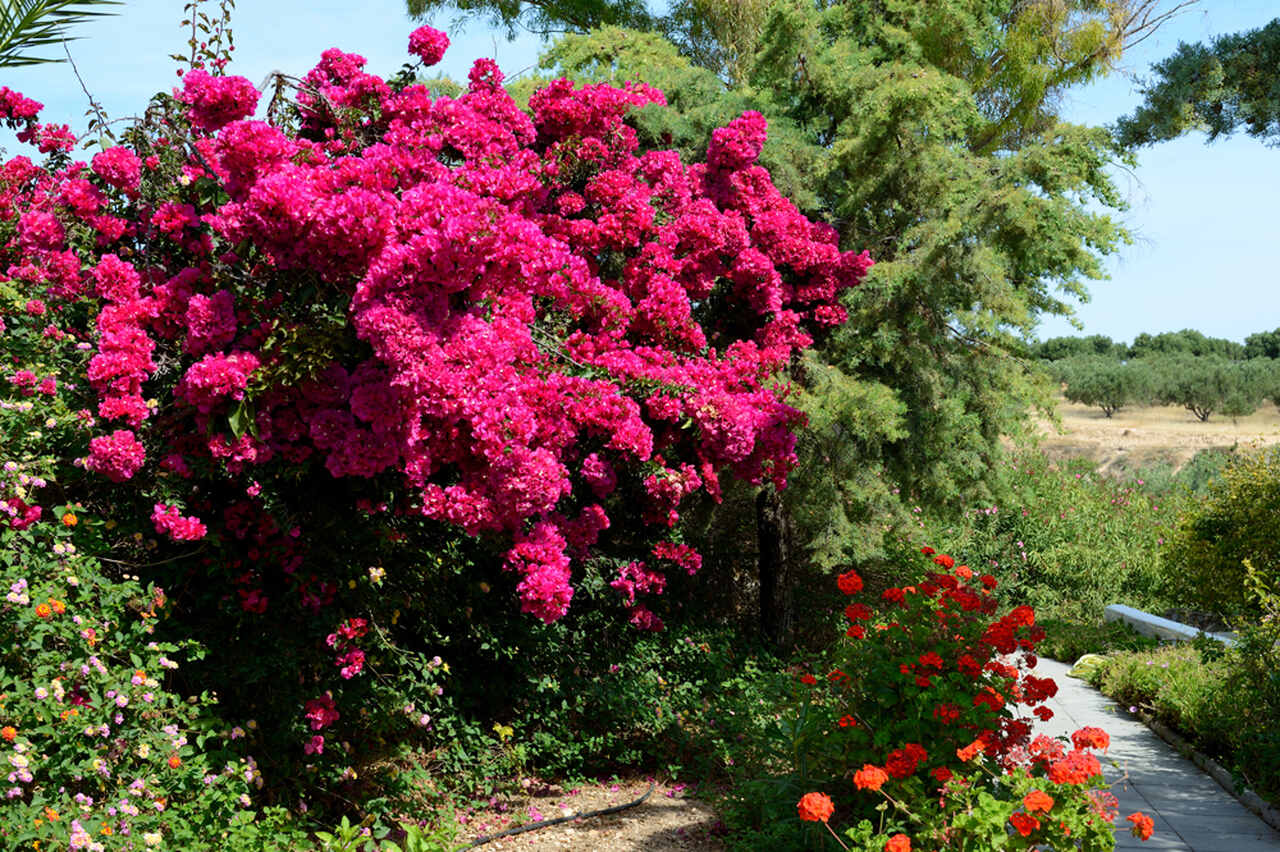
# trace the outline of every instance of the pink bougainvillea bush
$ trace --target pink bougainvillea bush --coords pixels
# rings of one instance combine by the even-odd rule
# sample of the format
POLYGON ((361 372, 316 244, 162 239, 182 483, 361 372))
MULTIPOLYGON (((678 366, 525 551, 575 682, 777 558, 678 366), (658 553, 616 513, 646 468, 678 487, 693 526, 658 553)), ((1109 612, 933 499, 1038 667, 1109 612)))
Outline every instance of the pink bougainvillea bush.
MULTIPOLYGON (((0 369, 14 434, 43 436, 20 463, 60 492, 110 511, 119 528, 111 558, 158 575, 191 621, 232 613, 235 631, 209 642, 215 662, 267 627, 306 623, 288 636, 315 653, 257 664, 262 683, 227 677, 265 696, 291 682, 307 697, 292 712, 299 750, 318 760, 360 715, 343 705, 342 693, 397 656, 389 633, 434 589, 394 573, 440 555, 411 550, 424 528, 473 539, 497 555, 521 611, 546 624, 566 616, 589 564, 624 621, 644 630, 662 628, 653 602, 675 576, 696 574, 702 559, 683 539, 681 516, 693 501, 718 499, 724 478, 785 485, 802 416, 788 404, 784 368, 816 335, 846 319, 838 300, 870 267, 868 256, 839 248, 834 229, 805 219, 755 162, 767 135, 763 117, 749 112, 712 134, 704 163, 684 164, 673 151, 640 151, 627 111, 664 100, 653 88, 551 83, 521 109, 502 87, 502 74, 492 60, 477 60, 460 97, 437 97, 425 86, 370 75, 362 57, 332 49, 299 81, 284 80, 269 100, 218 62, 187 70, 172 95, 161 94, 120 143, 78 158, 67 126, 39 122, 39 104, 8 90, 0 91, 0 116, 45 157, 42 164, 20 155, 0 165, 0 322, 16 361, 0 369), (47 431, 27 420, 53 411, 47 431), (335 715, 314 709, 336 695, 335 715)), ((30 488, 0 494, 11 527, 36 522, 54 495, 30 488)), ((448 39, 424 28, 411 36, 409 50, 426 65, 439 61, 448 39)))

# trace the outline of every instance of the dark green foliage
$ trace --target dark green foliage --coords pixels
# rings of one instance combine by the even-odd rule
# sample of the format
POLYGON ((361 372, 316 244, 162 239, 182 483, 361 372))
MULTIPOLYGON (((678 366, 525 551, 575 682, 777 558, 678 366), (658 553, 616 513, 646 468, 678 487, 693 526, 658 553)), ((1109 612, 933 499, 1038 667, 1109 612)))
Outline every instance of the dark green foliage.
POLYGON ((1046 637, 1037 647, 1038 655, 1072 664, 1085 654, 1104 654, 1121 651, 1150 650, 1158 645, 1157 640, 1139 634, 1122 621, 1103 622, 1099 621, 1091 622, 1068 621, 1052 618, 1038 618, 1037 622, 1046 630, 1046 637))
POLYGON ((1244 358, 1259 358, 1280 359, 1280 328, 1272 331, 1255 333, 1245 338, 1244 358))
POLYGON ((1138 335, 1131 347, 1104 336, 1052 338, 1031 347, 1053 381, 1064 388, 1064 394, 1070 401, 1099 406, 1108 417, 1121 407, 1131 404, 1171 404, 1185 407, 1203 422, 1217 412, 1234 419, 1252 414, 1267 398, 1280 402, 1280 368, 1269 354, 1280 338, 1271 332, 1251 335, 1245 345, 1226 339, 1209 337, 1190 329, 1177 332, 1138 335))
POLYGON ((1166 575, 1161 546, 1172 534, 1185 497, 1180 487, 1161 493, 1135 482, 1121 482, 1095 472, 1087 461, 1052 462, 1039 452, 1027 451, 1010 458, 1002 470, 1011 487, 1010 497, 996 505, 974 505, 957 524, 941 524, 928 517, 917 542, 934 546, 977 569, 989 571, 1000 580, 999 593, 1008 604, 1028 603, 1043 617, 1090 624, 1100 621, 1106 605, 1120 603, 1160 612, 1169 602, 1161 586, 1166 575))
POLYGON ((649 13, 645 0, 406 0, 407 10, 413 18, 428 18, 438 11, 451 10, 464 17, 483 16, 494 26, 505 26, 512 37, 519 26, 526 26, 533 30, 550 34, 568 30, 585 31, 607 25, 620 25, 641 28, 652 26, 657 19, 649 13))
POLYGON ((1192 458, 1179 468, 1168 462, 1160 462, 1135 470, 1129 478, 1135 481, 1141 480, 1151 492, 1158 494, 1176 491, 1180 493, 1201 494, 1205 492, 1210 482, 1219 477, 1236 452, 1235 448, 1211 448, 1196 452, 1192 458))
POLYGON ((1275 673, 1280 662, 1276 652, 1278 635, 1275 627, 1263 623, 1242 630, 1240 646, 1227 650, 1211 640, 1173 645, 1156 650, 1142 650, 1113 655, 1089 675, 1089 680, 1123 706, 1135 706, 1145 715, 1158 719, 1192 742, 1195 748, 1222 762, 1250 789, 1273 799, 1280 791, 1280 731, 1274 722, 1280 712, 1280 689, 1275 673))
POLYGON ((1133 114, 1120 120, 1115 131, 1124 146, 1146 145, 1175 138, 1190 130, 1206 131, 1209 142, 1240 129, 1273 145, 1280 136, 1280 35, 1280 18, 1261 28, 1215 38, 1209 45, 1180 43, 1174 54, 1153 67, 1157 77, 1144 88, 1145 102, 1133 114))
POLYGON ((1155 397, 1161 404, 1182 406, 1204 423, 1216 412, 1235 418, 1253 413, 1260 405, 1269 392, 1273 369, 1269 361, 1228 361, 1220 357, 1195 357, 1184 355, 1146 358, 1155 379, 1155 397))
POLYGON ((1089 355, 1107 356, 1123 360, 1128 354, 1128 346, 1121 342, 1112 341, 1110 337, 1102 335, 1092 335, 1087 337, 1057 337, 1048 339, 1031 347, 1031 354, 1044 361, 1055 361, 1070 358, 1089 355))
POLYGON ((1128 357, 1133 358, 1141 358, 1160 355, 1216 356, 1227 359, 1236 360, 1246 357, 1243 344, 1226 339, 1207 337, 1198 331, 1186 329, 1180 331, 1155 334, 1139 334, 1129 348, 1128 357))
POLYGON ((1176 475, 1175 480, 1194 493, 1201 493, 1206 490, 1211 481, 1219 477, 1234 455, 1234 451, 1229 449, 1208 449, 1199 451, 1176 475))

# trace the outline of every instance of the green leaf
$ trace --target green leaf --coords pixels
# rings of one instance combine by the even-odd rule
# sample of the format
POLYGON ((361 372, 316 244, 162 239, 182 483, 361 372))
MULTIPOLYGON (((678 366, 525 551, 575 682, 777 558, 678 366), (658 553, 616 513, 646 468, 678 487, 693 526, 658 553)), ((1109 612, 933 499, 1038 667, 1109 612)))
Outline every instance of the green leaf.
POLYGON ((60 44, 70 39, 66 32, 74 25, 111 13, 102 7, 124 5, 118 0, 4 0, 0 5, 0 69, 63 61, 62 59, 36 56, 31 51, 60 44))

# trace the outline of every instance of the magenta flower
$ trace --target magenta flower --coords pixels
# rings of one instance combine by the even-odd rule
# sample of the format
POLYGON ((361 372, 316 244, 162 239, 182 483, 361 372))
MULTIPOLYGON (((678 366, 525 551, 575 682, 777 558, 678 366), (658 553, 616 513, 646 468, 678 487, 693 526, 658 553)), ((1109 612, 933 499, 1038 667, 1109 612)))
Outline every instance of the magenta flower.
POLYGON ((421 59, 426 66, 432 66, 441 61, 450 43, 448 36, 443 32, 428 26, 423 26, 411 33, 409 41, 409 52, 421 59))

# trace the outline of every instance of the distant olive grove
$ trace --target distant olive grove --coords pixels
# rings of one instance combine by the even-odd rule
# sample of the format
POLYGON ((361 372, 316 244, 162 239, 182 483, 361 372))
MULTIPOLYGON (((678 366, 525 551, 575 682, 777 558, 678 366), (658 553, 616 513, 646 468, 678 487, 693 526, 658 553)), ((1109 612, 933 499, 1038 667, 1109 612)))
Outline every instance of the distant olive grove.
POLYGON ((1280 329, 1249 335, 1244 343, 1206 336, 1195 330, 1138 335, 1130 345, 1102 335, 1051 338, 1033 345, 1032 351, 1062 388, 1067 400, 1100 408, 1107 417, 1129 405, 1178 405, 1203 422, 1216 414, 1234 419, 1252 414, 1269 400, 1280 407, 1280 329))

